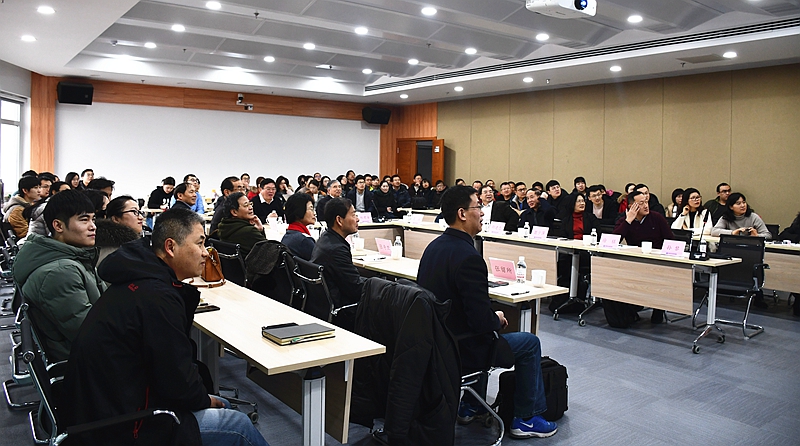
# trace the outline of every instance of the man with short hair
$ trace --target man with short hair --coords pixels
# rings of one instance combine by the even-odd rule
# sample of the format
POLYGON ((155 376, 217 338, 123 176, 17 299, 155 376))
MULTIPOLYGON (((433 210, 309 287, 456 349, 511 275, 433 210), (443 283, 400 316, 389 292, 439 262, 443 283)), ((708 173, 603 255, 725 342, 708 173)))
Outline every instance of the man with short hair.
MULTIPOLYGON (((345 198, 333 198, 325 206, 325 220, 328 227, 319 237, 312 254, 310 262, 324 266, 324 274, 334 306, 338 308, 345 305, 354 304, 360 300, 365 280, 353 264, 350 245, 346 237, 358 231, 358 219, 355 209, 351 201, 345 198)), ((327 302, 313 302, 307 301, 306 312, 324 320, 328 318, 329 308, 327 302)), ((342 323, 347 326, 354 322, 355 309, 351 310, 344 318, 342 323)))
POLYGON ((99 177, 97 178, 93 178, 88 185, 86 185, 85 189, 98 190, 104 192, 110 199, 113 193, 115 182, 104 177, 99 177))
POLYGON ((464 179, 462 178, 457 178, 455 181, 454 185, 459 185, 466 186, 466 183, 464 179))
POLYGON ((517 210, 521 212, 528 208, 527 199, 527 188, 524 182, 520 181, 515 184, 515 194, 512 198, 509 203, 517 210))
POLYGON ((29 224, 27 219, 23 216, 23 211, 34 203, 40 196, 40 179, 36 176, 23 176, 18 182, 18 188, 19 194, 11 197, 3 209, 3 218, 11 227, 18 238, 24 238, 28 233, 29 224))
POLYGON ((250 252, 255 244, 266 239, 265 233, 261 221, 255 215, 253 211, 253 203, 247 199, 246 195, 242 192, 235 192, 227 196, 224 205, 224 209, 226 217, 221 220, 218 226, 219 236, 220 240, 234 244, 239 244, 244 258, 250 252))
POLYGON ((328 194, 320 199, 316 206, 315 212, 316 210, 317 221, 325 221, 324 215, 324 210, 325 206, 330 200, 334 198, 338 198, 342 196, 342 188, 341 183, 337 180, 331 180, 328 186, 328 194))
POLYGON ((487 184, 481 189, 481 200, 483 216, 482 218, 483 230, 488 230, 491 222, 504 222, 504 231, 516 231, 519 219, 519 215, 512 209, 506 201, 495 201, 494 190, 487 184))
POLYGON ((100 276, 112 285, 87 316, 74 343, 65 374, 62 410, 66 425, 82 424, 130 413, 146 408, 173 410, 181 420, 178 425, 168 416, 153 417, 142 421, 131 421, 80 436, 81 444, 186 444, 266 446, 266 442, 244 413, 230 409, 225 399, 209 395, 194 360, 194 347, 189 335, 195 310, 200 300, 200 291, 182 281, 201 275, 207 256, 202 217, 188 209, 174 208, 163 213, 158 219, 152 235, 152 244, 146 240, 127 243, 110 255, 100 266, 100 276))
POLYGON ((432 209, 439 209, 440 207, 441 198, 447 189, 447 187, 443 180, 437 180, 435 188, 430 195, 429 200, 428 207, 432 209))
POLYGON ((374 175, 368 174, 363 174, 365 182, 366 190, 371 191, 373 190, 372 182, 373 176, 374 175))
POLYGON ((174 196, 176 200, 175 205, 174 203, 173 208, 178 207, 185 208, 191 210, 195 203, 197 198, 193 186, 186 183, 182 183, 175 187, 174 192, 174 196))
POLYGON ((365 179, 363 175, 357 175, 355 178, 355 188, 349 192, 346 197, 348 199, 352 202, 357 212, 368 212, 377 218, 377 210, 374 204, 372 192, 367 191, 365 179))
POLYGON ((195 204, 192 206, 192 210, 197 213, 203 215, 205 214, 205 209, 204 202, 203 198, 199 192, 200 187, 200 183, 199 179, 196 175, 192 174, 188 174, 184 176, 183 182, 190 186, 194 189, 196 196, 195 204))
POLYGON ((398 175, 393 175, 391 179, 392 192, 394 193, 396 205, 398 208, 405 207, 409 207, 411 204, 411 197, 407 187, 401 182, 401 177, 398 175))
POLYGON ((54 175, 48 172, 43 172, 38 175, 40 187, 39 191, 40 193, 40 198, 45 198, 49 197, 50 193, 50 187, 56 180, 54 175))
MULTIPOLYGON (((500 188, 498 200, 507 202, 507 203, 511 201, 515 195, 512 184, 508 182, 504 182, 500 184, 500 188)), ((511 204, 513 207, 513 203, 508 203, 511 204)))
MULTIPOLYGON (((451 303, 447 326, 457 339, 463 339, 459 342, 463 366, 470 368, 481 368, 487 361, 493 340, 493 333, 506 327, 508 323, 502 311, 492 311, 488 290, 488 273, 485 261, 474 247, 474 238, 482 229, 482 211, 474 190, 465 186, 454 186, 442 197, 442 215, 449 226, 442 235, 432 241, 425 250, 420 261, 417 279, 418 284, 432 292, 439 301, 451 303)), ((514 438, 548 437, 556 433, 557 424, 544 420, 542 415, 547 409, 547 405, 541 368, 541 347, 539 338, 531 333, 516 332, 502 334, 499 342, 507 343, 514 355, 516 386, 513 402, 514 418, 509 432, 514 438)), ((461 424, 472 422, 483 411, 472 398, 465 397, 459 408, 458 419, 461 424)), ((476 391, 486 395, 485 380, 476 391)), ((486 186, 483 193, 491 193, 491 187, 486 186)))
POLYGON ((284 218, 283 200, 275 196, 277 190, 275 181, 271 178, 265 178, 259 186, 261 190, 259 194, 251 200, 253 203, 253 209, 256 216, 265 224, 268 217, 279 218, 284 218))
POLYGON ((475 189, 477 194, 480 194, 483 187, 483 183, 479 180, 475 180, 472 184, 473 189, 475 189))
POLYGON ((91 169, 84 169, 81 173, 81 181, 79 182, 78 189, 87 189, 89 184, 94 178, 94 171, 91 169))
POLYGON ((708 210, 712 220, 712 224, 715 225, 726 209, 727 200, 732 191, 731 186, 727 183, 724 182, 717 185, 716 189, 717 195, 715 199, 707 201, 704 205, 704 208, 708 210))
POLYGON ((537 189, 531 189, 526 192, 526 203, 528 207, 519 217, 518 228, 523 228, 526 222, 530 228, 536 226, 552 228, 553 222, 556 216, 555 209, 545 199, 541 198, 541 192, 537 189))
POLYGON ((556 215, 560 215, 565 212, 564 208, 566 204, 566 195, 561 187, 559 181, 552 179, 546 183, 546 189, 548 196, 547 200, 556 211, 556 215))
POLYGON ((97 275, 95 268, 97 257, 95 246, 96 227, 94 221, 94 206, 82 191, 75 190, 65 190, 51 197, 44 211, 45 222, 50 232, 50 237, 32 233, 20 250, 13 267, 14 278, 30 306, 29 314, 39 336, 39 340, 49 362, 67 360, 73 342, 83 321, 92 305, 98 300, 105 287, 97 275))
POLYGON ((647 197, 648 205, 650 212, 655 212, 665 216, 665 210, 663 206, 659 203, 658 197, 654 194, 650 193, 648 186, 642 183, 635 185, 634 189, 642 193, 647 197))
POLYGON ((214 214, 211 221, 209 229, 209 234, 213 234, 216 230, 219 223, 226 215, 224 209, 224 203, 227 196, 234 192, 240 192, 247 193, 242 181, 239 177, 231 176, 224 179, 220 185, 221 195, 214 204, 214 214))
POLYGON ((618 214, 618 207, 614 201, 607 195, 601 185, 593 185, 586 190, 589 200, 592 204, 592 212, 599 221, 601 225, 614 225, 618 214))

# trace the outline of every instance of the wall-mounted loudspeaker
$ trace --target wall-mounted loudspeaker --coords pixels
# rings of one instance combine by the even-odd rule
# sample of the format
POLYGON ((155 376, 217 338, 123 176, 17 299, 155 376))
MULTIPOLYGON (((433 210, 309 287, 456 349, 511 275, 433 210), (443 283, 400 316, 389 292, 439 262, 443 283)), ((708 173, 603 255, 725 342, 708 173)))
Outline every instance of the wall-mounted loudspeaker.
POLYGON ((391 114, 391 110, 382 108, 366 107, 362 109, 362 116, 364 121, 371 124, 388 124, 391 114))
POLYGON ((90 105, 92 104, 93 92, 93 86, 90 84, 59 82, 57 85, 57 95, 59 103, 71 104, 90 105))

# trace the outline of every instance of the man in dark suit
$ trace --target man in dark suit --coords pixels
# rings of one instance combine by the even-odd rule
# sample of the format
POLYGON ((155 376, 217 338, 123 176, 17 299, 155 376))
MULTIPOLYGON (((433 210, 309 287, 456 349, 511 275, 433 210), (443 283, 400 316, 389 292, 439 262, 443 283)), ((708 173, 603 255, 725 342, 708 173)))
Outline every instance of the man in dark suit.
POLYGON ((600 225, 614 225, 619 214, 618 210, 618 206, 616 202, 608 196, 600 185, 592 185, 587 190, 588 200, 592 204, 587 204, 592 212, 600 221, 600 225))
POLYGON ((527 222, 530 228, 537 226, 544 226, 552 228, 556 214, 555 209, 545 199, 541 198, 541 192, 537 189, 531 189, 526 192, 526 201, 528 208, 523 211, 519 218, 518 227, 522 228, 527 222))
MULTIPOLYGON (((485 364, 492 341, 492 333, 508 325, 502 311, 492 311, 488 290, 488 272, 484 260, 474 247, 473 237, 481 231, 483 214, 474 189, 464 186, 453 186, 442 197, 442 215, 449 227, 443 234, 431 242, 425 250, 420 262, 417 278, 418 284, 434 293, 438 300, 452 302, 451 311, 447 319, 448 327, 458 339, 463 335, 470 336, 459 344, 464 366, 485 364)), ((541 370, 541 348, 539 338, 530 333, 515 332, 501 335, 501 341, 507 342, 513 352, 516 374, 516 391, 514 401, 514 418, 510 434, 516 438, 548 437, 556 433, 557 424, 546 421, 541 415, 547 408, 541 370)), ((480 406, 473 405, 465 398, 459 409, 459 422, 463 424, 469 423, 481 414, 480 406)), ((485 383, 477 390, 485 395, 486 389, 485 383)), ((493 195, 492 188, 488 187, 483 189, 493 195)))
POLYGON ((505 225, 503 230, 511 232, 516 231, 519 218, 519 214, 505 201, 496 201, 493 189, 488 185, 481 188, 481 193, 482 211, 484 215, 482 219, 483 229, 488 229, 490 222, 503 222, 505 225))
POLYGON ((377 218, 377 211, 374 205, 372 192, 366 190, 366 184, 364 175, 357 175, 355 178, 355 188, 351 190, 347 193, 346 198, 350 200, 355 208, 356 212, 368 212, 377 218))
MULTIPOLYGON (((357 268, 353 265, 350 245, 345 238, 358 231, 358 220, 355 209, 350 200, 341 198, 336 198, 329 201, 325 207, 325 220, 328 227, 320 236, 314 248, 310 262, 324 266, 324 276, 334 304, 336 308, 346 305, 357 303, 361 297, 365 279, 359 275, 357 268)), ((326 303, 308 301, 306 305, 306 311, 311 314, 322 319, 327 319, 329 309, 326 303)), ((345 320, 350 320, 348 315, 345 320)))
POLYGON ((254 213, 260 219, 262 223, 266 223, 269 217, 284 218, 284 203, 281 196, 276 196, 276 184, 274 180, 270 178, 266 178, 259 183, 260 190, 259 194, 252 198, 253 208, 254 213))

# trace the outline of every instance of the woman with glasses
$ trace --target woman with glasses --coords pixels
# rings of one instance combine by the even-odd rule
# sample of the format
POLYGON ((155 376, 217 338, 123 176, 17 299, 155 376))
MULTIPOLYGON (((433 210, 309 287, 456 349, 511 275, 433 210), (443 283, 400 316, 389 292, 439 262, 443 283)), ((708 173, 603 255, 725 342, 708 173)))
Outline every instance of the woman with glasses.
POLYGON ((260 219, 254 214, 253 207, 253 203, 241 192, 234 192, 225 199, 223 211, 225 216, 220 222, 217 228, 219 239, 225 242, 232 243, 240 245, 243 256, 246 257, 255 244, 267 239, 260 219))
POLYGON ((711 234, 713 226, 708 210, 703 208, 702 203, 702 197, 699 191, 695 188, 690 187, 684 191, 680 202, 683 205, 681 213, 677 215, 675 220, 670 227, 673 229, 692 230, 696 235, 702 234, 706 235, 711 234))
POLYGON ((108 255, 115 251, 123 244, 141 238, 143 234, 144 214, 141 212, 137 201, 129 195, 123 195, 110 200, 106 206, 105 213, 106 218, 97 217, 95 222, 97 227, 95 245, 100 248, 97 265, 108 255))

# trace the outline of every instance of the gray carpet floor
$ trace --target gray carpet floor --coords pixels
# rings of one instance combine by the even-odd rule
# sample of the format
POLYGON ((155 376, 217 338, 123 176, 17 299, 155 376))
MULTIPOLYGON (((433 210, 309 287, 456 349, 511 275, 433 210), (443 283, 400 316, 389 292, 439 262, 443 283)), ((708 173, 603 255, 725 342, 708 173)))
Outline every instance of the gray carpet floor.
MULTIPOLYGON (((556 322, 545 312, 541 319, 540 335, 544 353, 565 365, 569 374, 569 409, 559 423, 558 433, 549 439, 503 440, 505 445, 656 445, 679 444, 744 445, 800 445, 800 386, 797 375, 800 364, 800 325, 787 306, 785 296, 779 302, 752 315, 752 322, 765 326, 766 332, 749 340, 744 340, 739 329, 726 326, 727 342, 718 345, 713 338, 703 340, 700 354, 691 353, 691 342, 696 335, 689 320, 655 326, 649 322, 649 311, 641 312, 642 320, 626 331, 608 328, 601 308, 589 314, 586 327, 579 327, 574 315, 564 315, 556 322)), ((226 356, 221 363, 221 382, 239 387, 242 398, 258 401, 260 418, 257 427, 272 446, 301 445, 301 417, 244 377, 245 364, 240 360, 226 356)), ((0 409, 0 446, 32 444, 25 412, 0 409)), ((489 445, 492 430, 474 424, 456 427, 458 445, 489 445)), ((363 446, 374 445, 367 428, 351 424, 350 444, 363 446)), ((718 317, 741 317, 743 304, 724 300, 718 309, 718 317)), ((7 331, 0 334, 0 356, 7 358, 10 346, 7 331)), ((0 365, 0 376, 6 379, 11 373, 5 358, 0 365)), ((13 394, 19 400, 31 395, 30 389, 20 389, 13 394)), ((497 374, 490 383, 490 395, 497 392, 497 374)), ((327 445, 340 444, 328 436, 327 445)))

